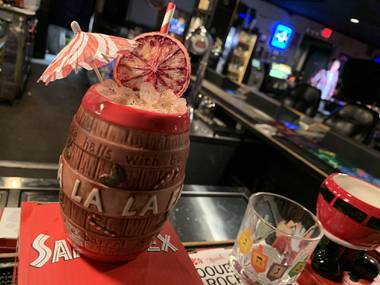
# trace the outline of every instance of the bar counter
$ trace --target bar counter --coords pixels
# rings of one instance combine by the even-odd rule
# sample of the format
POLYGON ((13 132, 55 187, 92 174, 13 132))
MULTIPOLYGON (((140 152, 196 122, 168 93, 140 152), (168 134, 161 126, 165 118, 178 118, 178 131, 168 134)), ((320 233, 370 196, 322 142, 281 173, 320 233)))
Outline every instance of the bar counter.
MULTIPOLYGON (((202 92, 213 99, 218 105, 239 122, 249 129, 253 135, 262 140, 292 160, 296 161, 305 167, 313 174, 318 176, 322 179, 334 172, 341 172, 356 176, 375 184, 380 185, 380 170, 378 166, 380 162, 380 153, 361 144, 330 130, 320 142, 314 145, 314 147, 332 153, 340 162, 343 161, 343 165, 332 165, 322 159, 315 152, 311 152, 301 144, 298 144, 286 137, 277 135, 268 134, 262 124, 268 124, 275 127, 282 116, 294 123, 302 114, 290 108, 285 107, 279 102, 257 90, 251 89, 245 95, 239 94, 239 91, 233 91, 220 87, 208 80, 204 79, 202 83, 202 92)), ((304 144, 308 144, 307 138, 304 144)))
MULTIPOLYGON (((176 230, 181 240, 186 247, 195 247, 219 245, 231 245, 237 234, 243 217, 250 193, 245 187, 238 187, 205 186, 195 185, 184 185, 181 198, 174 209, 170 213, 169 219, 176 230)), ((30 201, 43 202, 58 202, 59 196, 59 186, 57 180, 53 179, 45 179, 14 177, 2 177, 0 180, 0 208, 7 207, 20 207, 22 202, 30 201)))

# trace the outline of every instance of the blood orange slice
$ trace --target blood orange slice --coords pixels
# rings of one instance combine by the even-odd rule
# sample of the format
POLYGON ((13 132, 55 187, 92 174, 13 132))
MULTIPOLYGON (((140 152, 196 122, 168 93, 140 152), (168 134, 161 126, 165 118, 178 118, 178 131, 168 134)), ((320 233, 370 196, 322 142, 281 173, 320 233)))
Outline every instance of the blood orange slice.
POLYGON ((159 92, 169 89, 173 91, 176 96, 180 97, 188 87, 190 79, 190 60, 186 48, 177 40, 165 34, 155 32, 138 35, 135 39, 139 44, 138 48, 130 52, 125 53, 118 58, 114 68, 114 78, 119 84, 140 91, 140 87, 143 82, 151 82, 159 92))

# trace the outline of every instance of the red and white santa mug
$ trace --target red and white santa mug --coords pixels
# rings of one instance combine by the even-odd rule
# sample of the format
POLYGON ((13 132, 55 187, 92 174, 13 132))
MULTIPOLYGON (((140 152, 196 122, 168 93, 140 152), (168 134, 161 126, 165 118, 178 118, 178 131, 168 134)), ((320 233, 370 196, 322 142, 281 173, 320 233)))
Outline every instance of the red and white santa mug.
POLYGON ((380 245, 380 188, 365 181, 345 174, 335 173, 326 178, 322 184, 320 190, 317 203, 317 215, 323 226, 325 234, 329 239, 339 244, 350 248, 359 249, 374 249, 380 245))

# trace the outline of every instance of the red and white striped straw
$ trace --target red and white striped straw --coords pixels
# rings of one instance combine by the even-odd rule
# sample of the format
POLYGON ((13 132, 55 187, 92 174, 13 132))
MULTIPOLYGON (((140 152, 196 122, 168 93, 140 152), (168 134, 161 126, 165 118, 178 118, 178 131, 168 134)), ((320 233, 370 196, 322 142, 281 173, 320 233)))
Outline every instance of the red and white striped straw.
POLYGON ((161 27, 160 32, 166 34, 168 33, 170 25, 170 22, 173 16, 175 9, 176 6, 175 5, 173 2, 169 2, 165 14, 161 27))

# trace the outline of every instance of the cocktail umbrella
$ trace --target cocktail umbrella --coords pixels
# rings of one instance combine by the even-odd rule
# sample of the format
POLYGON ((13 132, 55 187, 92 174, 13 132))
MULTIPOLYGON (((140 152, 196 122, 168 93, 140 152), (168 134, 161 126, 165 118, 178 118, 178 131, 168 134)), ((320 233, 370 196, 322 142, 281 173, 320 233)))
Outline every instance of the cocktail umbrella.
POLYGON ((82 32, 78 23, 74 21, 71 23, 71 27, 75 35, 69 44, 63 48, 47 68, 38 80, 43 82, 47 85, 52 81, 67 77, 73 70, 77 71, 81 67, 86 69, 95 71, 99 81, 103 80, 98 69, 98 68, 107 64, 118 55, 119 50, 130 51, 137 46, 136 42, 124 38, 118 37, 95 33, 82 32))

